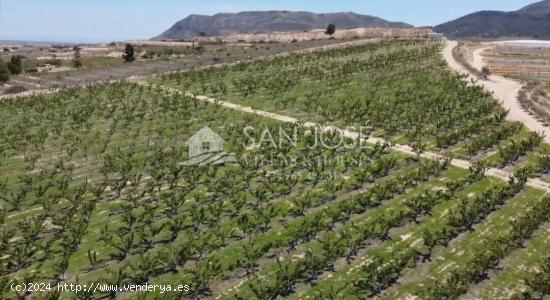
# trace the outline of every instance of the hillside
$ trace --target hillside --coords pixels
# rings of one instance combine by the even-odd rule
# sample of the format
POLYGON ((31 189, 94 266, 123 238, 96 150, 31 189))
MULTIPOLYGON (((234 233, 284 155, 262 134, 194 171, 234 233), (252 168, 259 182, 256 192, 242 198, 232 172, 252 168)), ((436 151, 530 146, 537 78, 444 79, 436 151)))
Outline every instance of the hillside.
POLYGON ((452 21, 436 26, 433 31, 444 33, 448 36, 453 37, 486 37, 490 38, 507 37, 521 37, 550 38, 550 0, 540 1, 513 12, 489 11, 484 11, 476 12, 452 21))
POLYGON ((213 36, 243 33, 257 33, 279 31, 299 31, 310 30, 316 28, 326 28, 329 23, 336 24, 337 28, 372 27, 381 27, 408 28, 413 26, 408 24, 399 22, 391 22, 380 18, 352 13, 338 13, 318 14, 306 12, 274 11, 256 11, 254 12, 226 13, 217 14, 213 16, 195 15, 191 15, 184 19, 176 23, 169 29, 153 39, 186 39, 196 37, 202 35, 213 36))

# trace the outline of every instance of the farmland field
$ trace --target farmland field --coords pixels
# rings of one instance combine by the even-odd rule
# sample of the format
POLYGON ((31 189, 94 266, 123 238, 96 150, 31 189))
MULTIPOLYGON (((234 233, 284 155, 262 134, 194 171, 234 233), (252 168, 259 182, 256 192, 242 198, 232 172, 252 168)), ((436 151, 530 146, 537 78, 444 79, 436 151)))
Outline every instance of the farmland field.
POLYGON ((546 126, 550 125, 550 99, 545 88, 550 81, 550 47, 548 43, 536 41, 506 41, 504 42, 496 42, 485 48, 479 53, 483 55, 483 61, 489 69, 492 74, 505 76, 526 83, 519 94, 518 99, 524 110, 534 117, 546 126))
POLYGON ((550 80, 550 71, 548 59, 550 56, 550 47, 548 43, 536 41, 529 41, 519 42, 509 41, 497 43, 491 49, 485 53, 486 60, 492 72, 526 80, 533 80, 547 82, 550 80))
POLYGON ((450 72, 441 56, 441 43, 410 41, 391 41, 290 55, 159 76, 147 81, 92 85, 47 95, 0 101, 0 221, 0 287, 3 298, 66 299, 316 299, 409 299, 508 298, 528 299, 548 292, 550 198, 546 191, 528 185, 529 177, 545 180, 550 168, 550 150, 540 135, 528 131, 519 123, 505 122, 506 113, 487 91, 463 81, 464 76, 450 72), (15 292, 9 285, 31 282, 112 286, 154 284, 187 285, 185 291, 136 293, 104 289, 81 292, 15 292), (193 164, 193 138, 206 127, 225 141, 222 156, 209 157, 207 163, 193 164), (356 141, 327 125, 361 133, 356 141), (269 113, 291 117, 301 122, 287 122, 270 118, 269 113), (488 168, 496 168, 509 176, 486 176, 488 168), (469 162, 468 170, 453 164, 453 157, 469 162), (409 145, 413 153, 405 153, 395 146, 409 145), (223 103, 240 104, 233 109, 223 103))
POLYGON ((467 136, 498 125, 502 111, 496 102, 480 88, 470 88, 452 73, 446 70, 445 62, 440 57, 441 45, 436 43, 414 42, 384 42, 338 50, 333 50, 311 55, 293 55, 288 57, 214 69, 180 73, 159 78, 158 83, 201 95, 209 95, 215 98, 250 106, 257 109, 282 112, 308 120, 343 126, 356 125, 374 127, 374 134, 405 143, 420 142, 426 143, 428 147, 450 147, 467 136))

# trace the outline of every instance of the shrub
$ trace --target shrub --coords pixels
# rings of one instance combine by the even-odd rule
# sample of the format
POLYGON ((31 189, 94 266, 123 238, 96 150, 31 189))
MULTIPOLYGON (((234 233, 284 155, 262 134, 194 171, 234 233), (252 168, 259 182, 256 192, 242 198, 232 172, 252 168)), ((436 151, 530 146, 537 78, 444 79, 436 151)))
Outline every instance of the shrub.
POLYGON ((134 61, 135 59, 135 52, 134 47, 130 44, 126 44, 125 49, 123 53, 123 57, 125 62, 130 63, 134 61))
POLYGON ((10 75, 10 71, 7 65, 0 59, 0 84, 2 84, 8 81, 9 81, 10 75))
POLYGON ((81 48, 77 46, 76 45, 73 49, 74 54, 73 55, 73 61, 72 63, 74 68, 78 69, 82 67, 83 63, 82 65, 81 50, 81 48))
POLYGON ((325 34, 330 35, 332 36, 336 31, 336 25, 334 24, 329 24, 326 30, 325 34))
POLYGON ((481 71, 484 76, 488 76, 491 75, 491 72, 489 68, 490 67, 484 66, 481 71))
POLYGON ((8 67, 11 73, 15 75, 20 74, 23 72, 23 59, 24 57, 20 55, 16 55, 12 56, 9 63, 8 62, 8 67))

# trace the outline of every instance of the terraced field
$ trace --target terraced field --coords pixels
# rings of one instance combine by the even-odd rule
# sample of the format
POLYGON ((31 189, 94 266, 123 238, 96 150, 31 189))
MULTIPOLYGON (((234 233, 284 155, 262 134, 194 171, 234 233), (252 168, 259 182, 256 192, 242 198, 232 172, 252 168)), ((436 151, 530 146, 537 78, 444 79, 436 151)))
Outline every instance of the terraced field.
MULTIPOLYGON (((484 89, 466 84, 462 76, 449 71, 440 55, 442 44, 413 41, 389 41, 292 55, 161 76, 146 82, 99 85, 64 90, 58 93, 0 102, 0 146, 0 221, 0 287, 4 298, 65 299, 275 299, 279 298, 318 299, 408 298, 431 299, 539 297, 548 292, 548 223, 550 215, 550 198, 544 185, 535 188, 529 183, 548 174, 548 149, 538 134, 528 132, 521 124, 505 122, 506 113, 484 89), (153 284, 188 285, 188 290, 162 293, 152 291, 139 293, 101 288, 77 293, 12 291, 10 285, 30 282, 113 286, 153 284), (194 134, 206 126, 225 141, 223 152, 209 158, 215 163, 194 164, 194 134)), ((210 144, 199 144, 205 152, 210 144)))

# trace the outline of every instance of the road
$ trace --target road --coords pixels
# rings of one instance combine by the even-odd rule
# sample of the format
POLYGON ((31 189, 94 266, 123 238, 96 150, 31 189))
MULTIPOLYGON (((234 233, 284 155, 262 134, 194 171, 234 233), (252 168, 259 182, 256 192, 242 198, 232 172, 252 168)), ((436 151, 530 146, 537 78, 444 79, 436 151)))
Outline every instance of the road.
MULTIPOLYGON (((550 143, 550 129, 546 127, 533 116, 525 111, 517 99, 519 92, 523 86, 519 82, 500 76, 493 75, 488 77, 488 80, 477 80, 475 76, 471 74, 459 63, 455 60, 452 54, 452 50, 459 44, 455 41, 447 41, 443 51, 443 55, 449 66, 454 70, 468 75, 467 80, 476 80, 476 84, 484 87, 487 91, 492 92, 495 98, 500 101, 505 109, 510 110, 506 120, 513 121, 518 121, 523 123, 526 127, 532 131, 546 134, 544 138, 545 142, 550 143)), ((485 48, 475 50, 473 54, 474 58, 473 67, 480 70, 483 66, 483 60, 481 54, 485 48)))

